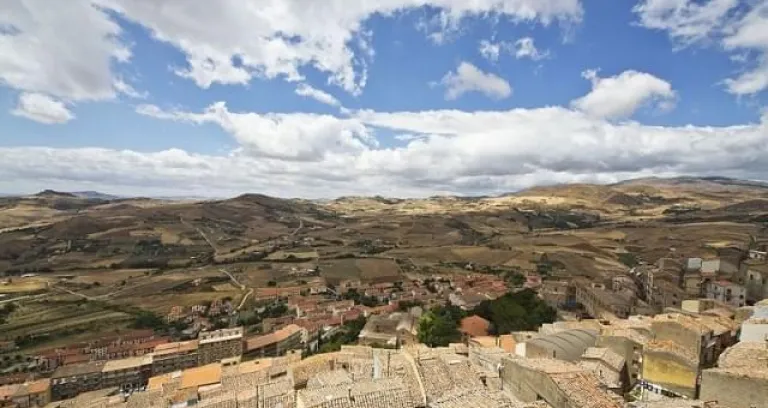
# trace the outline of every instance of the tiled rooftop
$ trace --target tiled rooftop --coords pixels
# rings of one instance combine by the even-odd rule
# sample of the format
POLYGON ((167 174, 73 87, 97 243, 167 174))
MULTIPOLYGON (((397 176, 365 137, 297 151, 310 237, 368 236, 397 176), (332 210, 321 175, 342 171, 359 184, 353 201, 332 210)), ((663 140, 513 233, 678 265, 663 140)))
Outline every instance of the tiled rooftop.
POLYGON ((594 360, 598 360, 602 361, 607 365, 617 371, 621 369, 625 363, 625 359, 620 355, 608 348, 589 347, 582 356, 582 359, 594 360))
POLYGON ((597 386, 599 382, 592 374, 584 372, 571 372, 567 373, 551 374, 550 377, 571 402, 570 406, 590 408, 622 408, 623 404, 619 403, 610 393, 601 389, 597 386))

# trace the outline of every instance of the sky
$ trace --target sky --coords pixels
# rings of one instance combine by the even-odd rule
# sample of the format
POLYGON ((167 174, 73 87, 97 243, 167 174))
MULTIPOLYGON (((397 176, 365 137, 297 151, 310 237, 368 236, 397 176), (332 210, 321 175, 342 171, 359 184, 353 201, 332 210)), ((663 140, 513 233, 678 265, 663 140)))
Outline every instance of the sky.
POLYGON ((539 185, 580 182, 609 183, 629 178, 713 175, 768 180, 768 0, 216 0, 3 0, 0 4, 0 192, 21 194, 48 189, 67 191, 94 190, 116 195, 224 197, 253 192, 283 197, 328 198, 349 195, 411 196, 500 194, 539 185))

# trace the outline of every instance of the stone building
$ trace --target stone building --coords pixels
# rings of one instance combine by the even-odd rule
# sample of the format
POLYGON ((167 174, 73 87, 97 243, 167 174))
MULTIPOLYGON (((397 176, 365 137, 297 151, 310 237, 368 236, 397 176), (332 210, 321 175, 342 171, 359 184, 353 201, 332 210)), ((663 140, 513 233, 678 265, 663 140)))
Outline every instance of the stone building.
POLYGON ((587 280, 575 280, 575 291, 576 301, 583 306, 586 312, 591 316, 597 319, 618 317, 625 318, 634 313, 635 297, 631 291, 627 290, 616 292, 607 289, 601 284, 592 283, 587 280))
POLYGON ((624 395, 630 389, 630 378, 627 365, 624 357, 608 348, 589 347, 584 353, 578 363, 579 367, 594 374, 606 388, 620 395, 624 395))
POLYGON ((720 357, 717 368, 703 370, 701 381, 701 400, 715 400, 730 408, 737 408, 768 407, 768 345, 764 342, 741 342, 726 350, 720 357))
POLYGON ((15 408, 33 408, 46 406, 51 400, 51 389, 50 391, 51 380, 47 378, 21 384, 20 383, 10 398, 15 408))
POLYGON ((151 355, 127 358, 126 359, 106 361, 102 370, 102 387, 106 388, 111 387, 116 387, 122 390, 134 390, 146 385, 148 380, 152 375, 153 359, 151 355))
POLYGON ((579 329, 572 329, 545 336, 540 336, 524 342, 516 344, 516 354, 523 357, 530 358, 550 358, 568 361, 577 361, 589 347, 593 347, 596 343, 598 332, 589 330, 579 329))
POLYGON ((300 350, 304 347, 302 342, 303 334, 303 329, 295 324, 291 324, 287 326, 269 334, 251 337, 245 341, 245 346, 244 355, 248 357, 274 357, 281 356, 291 350, 300 350))
POLYGON ((721 280, 717 281, 708 282, 705 289, 707 298, 716 300, 724 303, 736 308, 746 306, 746 289, 737 283, 721 280))
POLYGON ((418 317, 412 313, 400 312, 397 312, 386 315, 376 315, 369 317, 364 327, 357 338, 360 345, 377 345, 393 347, 398 347, 417 343, 417 327, 418 317))
POLYGON ((670 391, 678 395, 693 399, 698 396, 698 383, 701 366, 699 356, 695 352, 694 348, 683 346, 673 341, 668 340, 658 341, 654 340, 645 345, 643 352, 642 380, 664 390, 670 391))
POLYGON ((157 375, 186 369, 194 367, 198 365, 199 358, 198 353, 198 340, 192 340, 190 341, 167 343, 156 347, 153 354, 152 369, 152 374, 157 375))
POLYGON ((600 388, 600 381, 591 373, 586 371, 574 364, 558 360, 544 358, 534 359, 528 359, 509 357, 503 360, 501 372, 502 387, 507 392, 511 393, 524 403, 544 401, 553 408, 579 408, 583 407, 598 408, 619 408, 623 406, 621 400, 615 395, 600 388))
POLYGON ((56 401, 73 397, 85 392, 97 390, 102 388, 102 370, 105 364, 103 360, 58 367, 51 376, 51 397, 52 401, 56 401))
POLYGON ((243 352, 243 327, 224 329, 207 332, 201 332, 198 337, 198 365, 202 366, 220 361, 229 358, 241 356, 243 352))

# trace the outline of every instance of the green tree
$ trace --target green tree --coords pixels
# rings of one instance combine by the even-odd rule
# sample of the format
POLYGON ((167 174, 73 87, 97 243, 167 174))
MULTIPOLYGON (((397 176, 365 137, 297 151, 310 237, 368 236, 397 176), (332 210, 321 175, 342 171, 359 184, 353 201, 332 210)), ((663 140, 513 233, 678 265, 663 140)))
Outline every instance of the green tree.
POLYGON ((148 311, 141 311, 136 314, 132 327, 138 329, 152 329, 157 330, 162 329, 166 327, 165 321, 155 313, 148 311))
POLYGON ((429 311, 423 315, 419 322, 418 331, 418 340, 422 343, 426 344, 431 347, 441 347, 446 346, 450 343, 460 341, 461 335, 456 324, 447 316, 435 313, 434 311, 429 311))
POLYGON ((554 322, 556 315, 556 310, 547 305, 543 300, 539 299, 534 291, 528 289, 515 293, 508 293, 497 299, 482 302, 473 312, 492 323, 492 331, 496 334, 503 334, 515 331, 537 330, 542 324, 554 322))

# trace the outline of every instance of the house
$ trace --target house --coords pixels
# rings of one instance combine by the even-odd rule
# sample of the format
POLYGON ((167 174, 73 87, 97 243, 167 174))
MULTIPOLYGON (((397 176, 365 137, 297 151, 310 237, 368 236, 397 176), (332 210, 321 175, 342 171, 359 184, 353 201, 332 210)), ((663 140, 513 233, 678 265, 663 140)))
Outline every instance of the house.
POLYGON ((198 340, 192 340, 190 341, 166 343, 155 347, 153 354, 152 369, 152 374, 157 375, 187 369, 197 366, 198 362, 198 348, 199 344, 198 340))
POLYGON ((274 357, 281 356, 292 350, 299 350, 303 348, 304 329, 295 324, 291 324, 269 334, 251 337, 245 340, 244 355, 248 357, 274 357))
POLYGON ((102 371, 105 361, 93 361, 85 363, 61 366, 55 370, 51 377, 51 400, 56 401, 74 397, 82 393, 96 390, 102 388, 102 371))
POLYGON ((630 377, 626 360, 619 354, 608 348, 589 347, 584 353, 577 364, 581 368, 594 374, 606 388, 620 395, 622 395, 630 389, 630 377))
POLYGON ((21 384, 20 383, 11 397, 12 403, 18 408, 22 408, 45 407, 51 400, 51 392, 50 388, 51 384, 51 380, 47 378, 21 384))
POLYGON ((729 281, 719 280, 721 281, 708 282, 706 289, 706 298, 713 299, 727 304, 736 308, 746 306, 746 289, 740 285, 729 281))
POLYGON ((460 332, 465 336, 470 338, 475 337, 487 336, 489 333, 491 323, 487 320, 481 317, 476 315, 472 315, 461 320, 460 325, 460 332))
POLYGON ((122 390, 135 390, 146 385, 148 380, 152 376, 153 358, 150 354, 145 356, 132 357, 124 359, 107 361, 104 365, 102 371, 102 387, 107 388, 112 387, 116 387, 122 390))
POLYGON ((362 345, 399 347, 405 345, 417 343, 417 338, 416 333, 418 318, 415 314, 403 312, 396 312, 388 314, 371 316, 364 327, 359 334, 358 339, 358 344, 362 345))
POLYGON ((243 327, 224 329, 213 331, 200 333, 198 339, 198 365, 202 366, 220 361, 229 358, 241 356, 243 351, 243 327))

